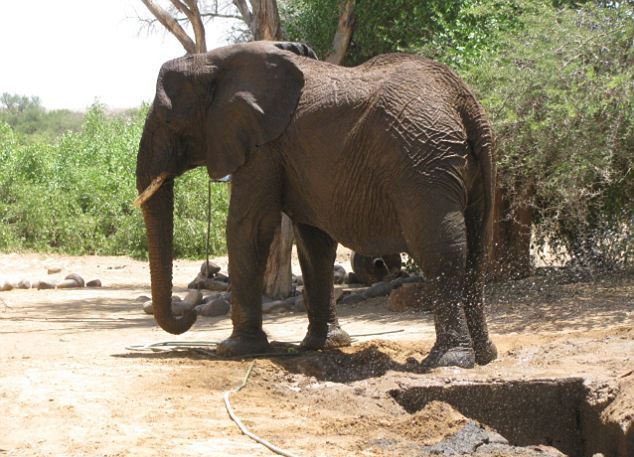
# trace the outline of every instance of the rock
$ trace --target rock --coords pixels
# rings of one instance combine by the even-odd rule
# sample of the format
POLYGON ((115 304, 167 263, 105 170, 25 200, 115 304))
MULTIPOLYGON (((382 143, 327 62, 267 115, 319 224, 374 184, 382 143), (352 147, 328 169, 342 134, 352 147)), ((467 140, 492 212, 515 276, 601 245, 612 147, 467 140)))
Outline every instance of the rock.
POLYGON ((218 281, 214 279, 207 279, 202 282, 202 289, 214 291, 225 291, 227 290, 229 286, 227 282, 218 281))
POLYGON ((147 300, 143 305, 143 311, 147 314, 153 315, 153 304, 151 300, 147 300))
POLYGON ((190 289, 182 301, 182 303, 191 309, 201 304, 203 299, 203 296, 200 290, 196 289, 190 289))
POLYGON ((42 281, 38 281, 32 285, 33 288, 37 288, 38 290, 47 289, 54 289, 56 285, 52 282, 42 281))
POLYGON ((228 279, 226 276, 222 275, 221 280, 215 278, 210 278, 206 277, 200 272, 193 281, 188 284, 188 289, 203 289, 215 291, 226 291, 228 288, 228 279), (227 280, 222 279, 227 278, 227 280))
POLYGON ((293 306, 293 311, 301 313, 306 313, 306 310, 305 303, 303 295, 299 295, 297 296, 293 298, 295 298, 293 306))
POLYGON ((145 302, 149 300, 151 300, 151 298, 145 295, 140 295, 134 300, 136 301, 145 302))
POLYGON ((390 281, 390 284, 393 290, 394 289, 401 287, 404 283, 404 281, 402 280, 406 279, 402 277, 398 277, 390 281))
POLYGON ((185 312, 193 309, 194 307, 190 305, 182 300, 178 301, 172 301, 171 307, 173 315, 178 316, 185 314, 185 312))
POLYGON ((197 313, 202 316, 212 317, 217 316, 225 315, 229 311, 230 307, 230 302, 222 298, 216 298, 210 302, 199 305, 195 309, 197 313))
POLYGON ((416 291, 409 287, 399 287, 392 290, 389 297, 388 304, 388 310, 395 312, 403 312, 412 307, 416 300, 416 291))
POLYGON ((199 272, 195 279, 188 284, 188 289, 202 289, 202 283, 206 278, 200 273, 199 272))
POLYGON ((432 310, 432 302, 429 295, 429 289, 428 284, 422 283, 405 283, 400 287, 396 288, 391 291, 388 303, 388 310, 396 312, 403 312, 409 309, 414 309, 432 310))
POLYGON ((373 298, 385 296, 389 295, 392 288, 391 283, 382 281, 374 284, 366 290, 363 294, 366 298, 373 298))
POLYGON ((230 302, 231 298, 231 292, 216 292, 208 295, 203 298, 202 303, 208 303, 216 299, 220 298, 230 302))
POLYGON ((264 314, 269 314, 287 311, 291 310, 291 305, 288 304, 286 300, 275 300, 262 304, 262 310, 264 314))
POLYGON ((80 288, 84 287, 85 283, 82 277, 78 275, 73 273, 74 274, 67 275, 64 280, 57 284, 57 288, 61 289, 64 288, 80 288))
POLYGON ((355 293, 351 293, 342 297, 339 303, 342 305, 350 305, 354 304, 359 303, 366 300, 366 299, 363 295, 355 293))
POLYGON ((220 296, 220 293, 213 293, 203 297, 201 304, 203 304, 208 303, 217 298, 220 296))
POLYGON ((334 284, 343 284, 346 277, 346 271, 343 266, 339 265, 340 264, 336 264, 334 265, 333 276, 334 284))
POLYGON ((62 268, 55 266, 53 267, 49 267, 47 268, 47 272, 49 275, 58 273, 62 271, 62 268))
POLYGON ((102 283, 101 283, 100 279, 93 279, 95 280, 91 280, 86 283, 86 287, 97 288, 102 287, 102 283))
POLYGON ((222 273, 217 273, 214 275, 214 279, 217 281, 228 283, 230 282, 228 276, 222 273))
POLYGON ((207 264, 207 261, 204 261, 201 266, 200 272, 203 277, 207 278, 211 278, 215 275, 220 272, 221 268, 220 266, 210 260, 207 264))
POLYGON ((346 276, 345 283, 348 284, 360 284, 361 282, 357 276, 354 272, 349 272, 346 276))
MULTIPOLYGON (((185 311, 190 310, 194 308, 191 304, 186 302, 176 295, 172 295, 171 301, 172 313, 175 315, 182 315, 185 311)), ((147 300, 143 305, 143 309, 145 313, 150 314, 154 314, 153 309, 153 304, 152 300, 147 300)))
POLYGON ((227 302, 231 302, 232 293, 230 292, 222 292, 217 295, 217 298, 221 298, 227 301, 227 302))
MULTIPOLYGON (((473 421, 470 421, 456 433, 449 436, 437 443, 423 448, 428 454, 435 455, 473 455, 478 448, 491 442, 491 437, 488 430, 473 421)), ((502 445, 507 443, 498 443, 502 445)), ((500 455, 506 455, 501 453, 500 455)))
POLYGON ((415 275, 411 276, 406 276, 401 278, 397 278, 397 280, 400 280, 402 284, 411 283, 419 283, 424 281, 422 277, 418 275, 415 275))
POLYGON ((0 282, 0 291, 9 291, 15 289, 30 289, 31 287, 31 282, 27 280, 21 280, 17 282, 1 281, 0 282))
POLYGON ((303 277, 302 275, 298 275, 296 278, 296 284, 299 285, 304 285, 303 277))

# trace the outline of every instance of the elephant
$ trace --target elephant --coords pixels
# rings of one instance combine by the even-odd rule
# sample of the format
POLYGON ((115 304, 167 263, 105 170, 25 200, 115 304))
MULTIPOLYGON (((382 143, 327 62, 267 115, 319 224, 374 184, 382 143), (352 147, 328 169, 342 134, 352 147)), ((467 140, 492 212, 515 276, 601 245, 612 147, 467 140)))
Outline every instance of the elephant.
POLYGON ((489 337, 483 304, 485 266, 492 228, 492 212, 496 175, 493 129, 484 110, 466 84, 447 66, 416 55, 397 53, 380 55, 356 67, 342 67, 318 60, 305 44, 259 41, 221 47, 204 54, 187 55, 164 63, 159 72, 155 97, 147 115, 137 155, 136 180, 146 228, 155 320, 166 331, 178 335, 188 330, 197 319, 194 310, 176 318, 171 312, 174 179, 190 169, 205 165, 211 180, 231 175, 232 183, 226 231, 232 287, 231 317, 234 331, 217 346, 218 354, 231 356, 267 352, 269 344, 263 325, 260 297, 269 247, 283 212, 292 220, 304 282, 308 325, 301 347, 307 350, 336 348, 352 344, 350 336, 340 327, 333 298, 333 265, 338 242, 368 257, 405 251, 415 260, 434 290, 435 344, 422 362, 422 367, 453 366, 468 368, 495 360, 498 350, 489 337))

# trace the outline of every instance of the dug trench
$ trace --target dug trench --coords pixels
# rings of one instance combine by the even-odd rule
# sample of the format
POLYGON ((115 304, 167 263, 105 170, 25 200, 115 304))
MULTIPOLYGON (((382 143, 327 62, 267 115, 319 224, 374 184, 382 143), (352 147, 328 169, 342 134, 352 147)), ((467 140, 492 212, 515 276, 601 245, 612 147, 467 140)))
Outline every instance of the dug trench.
MULTIPOLYGON (((295 344, 306 334, 306 314, 294 311, 265 315, 264 328, 280 353, 257 360, 246 387, 230 399, 235 411, 251 431, 296 455, 330 457, 460 455, 541 457, 552 455, 623 457, 634 455, 632 437, 634 402, 634 275, 630 272, 591 277, 537 276, 520 281, 487 286, 489 326, 500 355, 495 362, 468 370, 445 368, 421 374, 419 367, 435 340, 431 313, 415 309, 397 313, 389 310, 386 297, 339 307, 341 326, 356 338, 351 347, 333 351, 298 353, 295 344)), ((125 349, 131 345, 162 342, 220 341, 232 332, 229 316, 201 317, 191 331, 176 338, 160 330, 135 298, 148 292, 147 263, 119 257, 69 257, 0 254, 0 269, 18 277, 47 278, 47 264, 60 265, 59 279, 72 272, 102 279, 101 289, 11 290, 0 294, 0 455, 215 456, 270 456, 272 452, 242 435, 225 410, 222 394, 240 384, 253 360, 223 360, 201 351, 141 352, 125 349)), ((175 266, 175 293, 185 296, 187 283, 198 273, 200 262, 178 261, 175 266)))
POLYGON ((619 394, 628 395, 633 383, 593 382, 580 377, 533 379, 522 378, 511 379, 472 377, 468 379, 454 377, 463 370, 442 369, 431 373, 421 373, 413 353, 402 363, 395 361, 392 355, 407 353, 408 348, 395 343, 378 342, 361 345, 352 351, 347 350, 309 354, 275 361, 286 373, 303 374, 305 386, 301 388, 301 382, 287 377, 287 385, 281 389, 299 390, 314 389, 347 391, 347 395, 338 399, 351 411, 357 410, 356 403, 374 405, 359 419, 339 420, 336 427, 363 436, 374 427, 374 432, 358 442, 358 449, 382 455, 439 455, 520 456, 567 455, 573 457, 588 457, 598 454, 608 457, 629 457, 634 452, 634 429, 630 426, 625 429, 606 413, 610 405, 619 401, 619 394), (359 433, 359 426, 366 430, 359 433), (395 408, 394 401, 402 410, 395 408))

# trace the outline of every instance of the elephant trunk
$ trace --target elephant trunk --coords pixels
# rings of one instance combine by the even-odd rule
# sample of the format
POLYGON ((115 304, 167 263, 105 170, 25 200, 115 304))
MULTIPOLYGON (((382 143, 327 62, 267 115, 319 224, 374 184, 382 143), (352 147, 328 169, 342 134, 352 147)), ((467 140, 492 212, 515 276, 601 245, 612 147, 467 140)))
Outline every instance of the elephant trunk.
MULTIPOLYGON (((171 306, 172 284, 173 230, 173 204, 174 194, 173 190, 174 184, 171 179, 164 183, 148 201, 143 206, 143 211, 148 240, 149 258, 153 307, 155 319, 159 326, 169 333, 178 334, 186 332, 196 322, 196 312, 188 311, 182 317, 177 318, 173 315, 171 306)), ((137 186, 140 192, 150 184, 151 180, 137 176, 137 186)))

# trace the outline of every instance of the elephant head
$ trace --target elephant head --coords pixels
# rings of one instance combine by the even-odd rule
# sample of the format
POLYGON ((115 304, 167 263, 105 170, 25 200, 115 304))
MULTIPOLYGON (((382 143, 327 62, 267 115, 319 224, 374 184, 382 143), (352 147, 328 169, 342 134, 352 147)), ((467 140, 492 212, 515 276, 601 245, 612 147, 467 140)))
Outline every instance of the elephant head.
POLYGON ((165 63, 159 73, 155 98, 146 120, 138 152, 136 174, 138 191, 142 194, 142 205, 148 240, 152 295, 155 320, 167 332, 179 334, 188 330, 197 319, 194 310, 177 319, 171 312, 173 221, 173 178, 196 166, 206 165, 209 175, 215 179, 234 173, 247 161, 254 148, 278 138, 287 127, 298 103, 304 83, 303 74, 293 61, 293 56, 284 51, 289 45, 267 42, 255 42, 221 48, 205 54, 190 55, 165 63))

